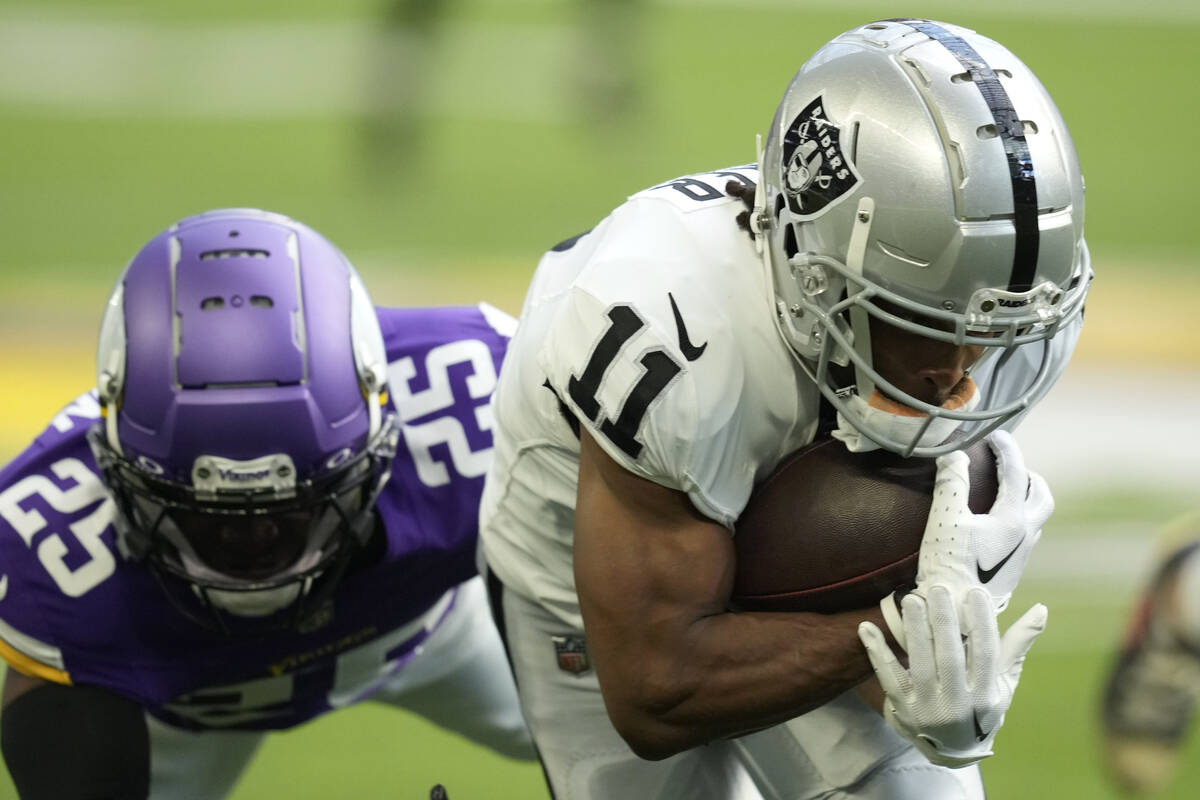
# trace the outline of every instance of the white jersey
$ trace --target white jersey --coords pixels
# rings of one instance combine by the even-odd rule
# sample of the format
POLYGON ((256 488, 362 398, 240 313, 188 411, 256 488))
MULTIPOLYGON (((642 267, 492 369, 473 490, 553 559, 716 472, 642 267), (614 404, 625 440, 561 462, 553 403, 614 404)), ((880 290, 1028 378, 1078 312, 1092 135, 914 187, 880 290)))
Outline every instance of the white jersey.
MULTIPOLYGON (((535 274, 493 398, 496 421, 495 454, 482 499, 480 528, 483 558, 508 588, 538 603, 574 628, 583 629, 573 578, 573 530, 580 447, 575 426, 582 425, 615 461, 639 476, 685 493, 700 512, 732 530, 753 489, 787 454, 812 441, 817 428, 820 394, 776 329, 772 282, 748 234, 735 223, 743 204, 722 191, 728 179, 758 181, 757 169, 748 166, 685 177, 636 193, 592 230, 545 253, 535 274)), ((1038 358, 1018 351, 996 390, 1026 385, 1038 358)), ((1054 363, 1065 366, 1078 333, 1077 329, 1054 340, 1065 352, 1054 363)), ((975 375, 984 392, 988 368, 975 375)))
POLYGON ((574 627, 582 627, 572 570, 573 529, 580 444, 572 424, 583 425, 612 458, 632 473, 685 493, 700 512, 731 529, 753 489, 786 454, 809 442, 816 431, 819 393, 797 365, 774 326, 771 285, 750 238, 734 221, 742 203, 722 191, 729 179, 758 180, 754 167, 740 167, 676 180, 636 194, 590 232, 545 254, 537 269, 495 393, 495 456, 481 505, 481 538, 486 561, 508 588, 537 601, 574 627))

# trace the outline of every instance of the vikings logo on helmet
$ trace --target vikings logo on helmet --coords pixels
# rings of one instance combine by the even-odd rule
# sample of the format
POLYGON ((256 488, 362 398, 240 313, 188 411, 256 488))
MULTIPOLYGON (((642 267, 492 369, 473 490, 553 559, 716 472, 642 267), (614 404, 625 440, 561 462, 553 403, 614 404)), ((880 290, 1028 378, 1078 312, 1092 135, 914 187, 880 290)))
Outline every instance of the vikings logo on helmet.
POLYGON ((859 178, 852 164, 841 148, 839 127, 827 119, 822 98, 818 96, 804 108, 787 129, 783 141, 784 188, 793 214, 804 216, 814 216, 846 194, 858 183, 859 178))

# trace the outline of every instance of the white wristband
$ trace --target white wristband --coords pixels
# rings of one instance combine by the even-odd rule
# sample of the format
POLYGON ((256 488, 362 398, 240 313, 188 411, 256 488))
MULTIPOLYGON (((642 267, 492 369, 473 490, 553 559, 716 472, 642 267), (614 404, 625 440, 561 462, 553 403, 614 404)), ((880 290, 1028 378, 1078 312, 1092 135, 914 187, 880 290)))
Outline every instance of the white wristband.
POLYGON ((884 618, 893 637, 902 649, 907 650, 907 644, 900 607, 900 602, 903 595, 893 591, 880 600, 880 608, 884 618))

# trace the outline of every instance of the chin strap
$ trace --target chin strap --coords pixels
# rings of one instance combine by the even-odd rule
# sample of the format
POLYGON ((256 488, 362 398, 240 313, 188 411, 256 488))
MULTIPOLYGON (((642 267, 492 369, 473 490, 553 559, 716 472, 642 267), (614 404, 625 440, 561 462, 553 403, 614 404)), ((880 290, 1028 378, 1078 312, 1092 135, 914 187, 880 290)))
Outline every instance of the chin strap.
MULTIPOLYGON (((846 268, 853 275, 861 277, 874 213, 874 200, 869 197, 862 197, 859 202, 847 251, 846 268)), ((867 367, 873 364, 870 342, 870 324, 868 311, 859 304, 852 304, 849 310, 854 349, 867 367)), ((857 393, 864 398, 870 398, 875 390, 875 385, 868 372, 856 362, 854 367, 857 393)), ((865 285, 848 278, 846 287, 848 299, 860 293, 865 289, 865 285)))
POLYGON ((768 236, 773 223, 767 209, 767 201, 763 169, 764 153, 762 135, 756 137, 756 154, 759 173, 753 206, 749 219, 755 247, 762 269, 765 298, 769 308, 774 310, 773 318, 776 330, 787 351, 802 369, 812 377, 811 367, 796 350, 791 341, 802 337, 794 328, 789 310, 784 300, 776 295, 774 273, 768 236))
POLYGON ((749 219, 749 226, 754 235, 753 237, 757 253, 762 257, 767 266, 768 279, 770 277, 770 267, 767 252, 766 237, 769 226, 769 220, 766 209, 766 195, 763 171, 764 150, 761 134, 756 134, 756 161, 759 173, 756 186, 754 202, 749 219))
POLYGON ((118 344, 109 349, 107 363, 103 364, 97 379, 97 391, 100 403, 106 442, 119 457, 124 455, 118 436, 118 420, 120 409, 124 369, 125 353, 123 331, 121 331, 118 344))

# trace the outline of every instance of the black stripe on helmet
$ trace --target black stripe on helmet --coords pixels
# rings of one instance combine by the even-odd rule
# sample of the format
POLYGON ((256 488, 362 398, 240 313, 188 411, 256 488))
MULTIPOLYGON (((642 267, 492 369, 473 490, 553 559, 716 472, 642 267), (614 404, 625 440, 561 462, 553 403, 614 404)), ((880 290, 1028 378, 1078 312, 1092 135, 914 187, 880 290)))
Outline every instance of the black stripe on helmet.
POLYGON ((937 41, 953 54, 971 78, 989 107, 1005 152, 1011 179, 1014 213, 1015 247, 1008 289, 1014 292, 1022 292, 1030 290, 1035 276, 1039 250, 1038 206, 1035 173, 1022 123, 997 75, 973 47, 962 38, 943 27, 927 20, 913 19, 895 19, 890 21, 905 24, 937 41))

